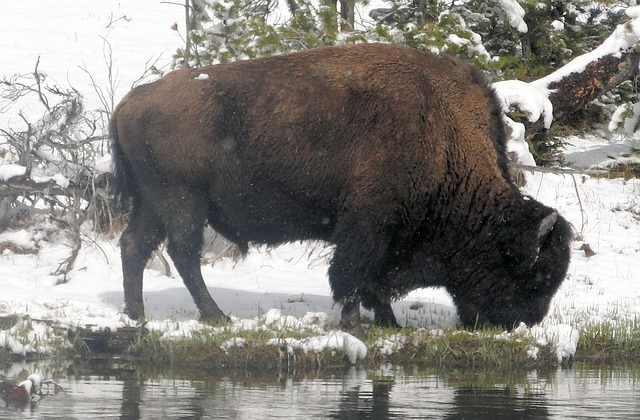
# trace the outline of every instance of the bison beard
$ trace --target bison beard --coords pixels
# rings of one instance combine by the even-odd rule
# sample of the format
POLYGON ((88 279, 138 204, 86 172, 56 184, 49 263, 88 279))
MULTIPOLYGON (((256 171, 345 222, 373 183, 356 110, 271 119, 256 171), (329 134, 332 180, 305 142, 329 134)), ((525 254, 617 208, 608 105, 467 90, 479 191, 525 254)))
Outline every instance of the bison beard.
POLYGON ((133 203, 129 223, 121 238, 126 313, 133 319, 143 318, 142 281, 144 265, 160 242, 168 238, 168 251, 205 321, 216 322, 226 318, 207 291, 198 262, 205 222, 246 251, 249 242, 276 244, 296 240, 317 239, 336 244, 328 276, 335 301, 343 305, 341 326, 361 332, 359 304, 374 310, 376 323, 397 326, 390 302, 421 286, 444 286, 453 297, 462 323, 469 327, 487 324, 510 327, 519 322, 535 324, 546 315, 550 300, 565 277, 569 261, 571 228, 557 212, 520 193, 509 177, 502 114, 494 93, 479 73, 466 64, 448 56, 439 57, 400 46, 373 44, 324 48, 299 53, 172 72, 159 81, 133 89, 118 106, 111 121, 116 195, 121 204, 133 203))

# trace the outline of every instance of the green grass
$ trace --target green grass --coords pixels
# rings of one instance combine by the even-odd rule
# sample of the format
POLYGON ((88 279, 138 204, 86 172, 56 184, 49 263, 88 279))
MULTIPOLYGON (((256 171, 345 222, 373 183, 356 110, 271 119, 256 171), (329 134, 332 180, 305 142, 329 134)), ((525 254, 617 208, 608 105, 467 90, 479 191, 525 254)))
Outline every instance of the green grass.
MULTIPOLYGON (((486 330, 471 332, 453 329, 438 332, 410 329, 394 330, 371 327, 364 341, 368 349, 367 357, 358 363, 374 367, 386 362, 446 368, 500 369, 552 367, 558 364, 551 346, 540 346, 530 337, 519 334, 507 334, 499 330, 486 330), (537 359, 532 359, 528 352, 534 346, 538 348, 537 359)), ((267 328, 263 330, 233 331, 227 327, 214 330, 204 330, 183 338, 167 340, 159 332, 152 332, 143 336, 132 344, 127 354, 143 360, 157 362, 176 367, 196 367, 209 370, 215 370, 231 368, 254 369, 310 368, 343 366, 349 363, 344 354, 328 349, 318 353, 311 351, 305 352, 298 348, 292 349, 283 342, 279 345, 268 344, 269 339, 278 338, 307 339, 315 335, 309 331, 274 331, 267 328), (236 338, 241 339, 243 345, 224 347, 225 342, 236 338)))
POLYGON ((25 359, 40 359, 54 355, 63 354, 73 347, 73 343, 69 341, 66 329, 62 329, 56 326, 53 322, 45 321, 33 320, 27 317, 24 318, 15 316, 12 322, 4 327, 0 332, 0 361, 6 360, 25 359), (22 351, 18 354, 14 354, 18 347, 22 347, 22 351))
MULTIPOLYGON (((406 338, 406 342, 390 355, 380 354, 380 349, 375 342, 369 346, 369 357, 378 362, 387 361, 400 364, 408 363, 439 368, 504 369, 547 366, 551 367, 557 364, 557 359, 551 346, 541 346, 532 338, 518 333, 506 334, 502 330, 486 329, 471 332, 459 329, 449 329, 441 331, 411 330, 406 329, 401 332, 406 338), (538 348, 536 360, 530 356, 529 352, 534 347, 538 348)), ((376 334, 374 329, 369 335, 376 334)))
POLYGON ((623 321, 607 321, 596 324, 586 325, 581 331, 581 337, 576 354, 576 359, 582 361, 588 361, 600 364, 640 364, 640 320, 636 319, 623 321))
MULTIPOLYGON (((0 347, 0 360, 13 360, 17 358, 72 357, 80 358, 107 357, 184 369, 193 368, 209 370, 242 369, 267 370, 298 369, 347 366, 349 362, 343 352, 328 349, 318 353, 288 346, 284 339, 307 340, 319 334, 311 329, 297 329, 279 328, 262 324, 255 329, 239 330, 230 325, 206 328, 177 337, 168 338, 158 331, 147 331, 144 327, 132 328, 125 332, 92 332, 85 330, 66 331, 51 324, 44 328, 35 321, 29 320, 0 332, 0 342, 8 343, 8 337, 37 350, 32 353, 17 356, 11 353, 7 345, 0 347), (277 345, 269 344, 272 339, 280 339, 277 345), (227 345, 234 339, 236 345, 227 345)), ((406 328, 399 330, 370 327, 363 341, 369 350, 366 358, 357 363, 374 368, 384 363, 448 369, 497 370, 553 368, 559 364, 552 345, 541 345, 528 335, 487 329, 472 332, 460 329, 450 329, 433 331, 406 328), (536 359, 531 357, 531 351, 537 347, 536 359)), ((575 356, 563 364, 576 362, 603 365, 625 365, 640 364, 640 320, 610 316, 605 322, 591 323, 577 317, 569 323, 580 331, 580 339, 575 356)))

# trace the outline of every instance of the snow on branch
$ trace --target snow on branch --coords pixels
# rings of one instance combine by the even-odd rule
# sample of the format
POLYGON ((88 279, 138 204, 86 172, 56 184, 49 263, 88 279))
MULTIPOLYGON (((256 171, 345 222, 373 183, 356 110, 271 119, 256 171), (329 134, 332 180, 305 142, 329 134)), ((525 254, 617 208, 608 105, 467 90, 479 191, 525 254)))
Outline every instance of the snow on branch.
POLYGON ((599 60, 604 57, 610 55, 620 58, 622 53, 627 52, 635 47, 638 43, 640 39, 640 6, 628 7, 625 12, 632 20, 619 25, 614 31, 600 46, 593 50, 577 57, 556 71, 531 83, 542 91, 552 92, 551 84, 559 83, 565 78, 573 73, 581 73, 586 69, 588 65, 599 60))
POLYGON ((547 95, 533 84, 517 80, 508 80, 494 83, 493 86, 496 91, 505 111, 516 109, 521 112, 525 113, 530 122, 536 122, 543 116, 544 127, 549 128, 553 119, 553 106, 547 95))
POLYGON ((525 130, 527 137, 551 126, 551 123, 578 111, 607 91, 637 74, 640 61, 640 54, 634 50, 640 42, 640 6, 627 8, 626 14, 631 20, 617 26, 613 33, 597 48, 575 58, 564 66, 547 76, 529 83, 516 80, 498 82, 493 85, 502 103, 505 113, 524 114, 527 120, 524 124, 505 116, 505 121, 511 133, 509 149, 517 155, 520 162, 529 165, 534 164, 525 139, 525 130))
POLYGON ((525 11, 519 3, 515 0, 498 0, 498 3, 507 15, 509 19, 509 24, 521 33, 528 33, 528 27, 524 20, 525 11))

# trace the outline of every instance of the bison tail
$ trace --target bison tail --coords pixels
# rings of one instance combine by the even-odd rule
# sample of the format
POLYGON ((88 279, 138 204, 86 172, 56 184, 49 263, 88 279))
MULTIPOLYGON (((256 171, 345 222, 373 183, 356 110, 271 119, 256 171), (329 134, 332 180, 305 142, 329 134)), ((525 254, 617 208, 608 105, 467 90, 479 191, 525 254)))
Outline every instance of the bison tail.
POLYGON ((133 184, 131 168, 125 157, 121 146, 118 139, 117 120, 116 122, 117 108, 111 119, 109 127, 110 135, 112 139, 112 150, 111 148, 114 181, 113 184, 113 193, 114 203, 116 207, 123 209, 128 207, 130 199, 134 193, 135 187, 133 184))

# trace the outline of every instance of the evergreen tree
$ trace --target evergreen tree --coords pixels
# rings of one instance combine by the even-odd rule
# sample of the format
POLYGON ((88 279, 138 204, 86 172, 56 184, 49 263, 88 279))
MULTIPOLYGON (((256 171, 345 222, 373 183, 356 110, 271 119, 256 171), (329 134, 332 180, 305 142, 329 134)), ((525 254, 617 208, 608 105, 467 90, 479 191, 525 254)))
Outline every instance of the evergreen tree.
MULTIPOLYGON (((556 0, 384 0, 385 7, 374 8, 347 0, 343 3, 336 0, 279 0, 287 2, 278 4, 278 0, 188 0, 190 15, 188 33, 190 51, 180 50, 176 53, 176 66, 197 66, 302 50, 323 46, 356 42, 389 42, 405 44, 421 50, 457 55, 479 67, 494 81, 512 79, 531 81, 551 73, 575 57, 596 48, 618 25, 628 19, 624 14, 627 4, 618 1, 556 0), (371 21, 359 24, 353 20, 353 4, 360 10, 368 10, 371 21)), ((573 113, 559 122, 564 125, 584 129, 613 117, 612 130, 635 130, 640 112, 635 83, 626 82, 580 112, 573 113), (625 108, 617 111, 617 105, 623 103, 625 108)), ((528 140, 539 163, 548 163, 558 160, 562 143, 557 136, 544 133, 528 140)))

